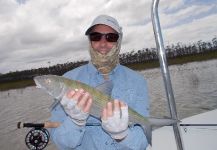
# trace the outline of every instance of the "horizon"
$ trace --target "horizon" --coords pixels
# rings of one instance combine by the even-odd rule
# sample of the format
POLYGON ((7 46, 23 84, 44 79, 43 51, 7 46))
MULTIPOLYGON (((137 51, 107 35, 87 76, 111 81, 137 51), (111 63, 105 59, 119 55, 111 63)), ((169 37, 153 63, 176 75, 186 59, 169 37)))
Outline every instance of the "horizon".
MULTIPOLYGON (((213 50, 216 51, 217 49, 212 49, 217 47, 217 38, 215 37, 213 38, 212 39, 212 43, 211 41, 205 42, 201 40, 200 40, 196 43, 191 43, 187 45, 184 44, 179 42, 175 44, 165 46, 166 56, 168 53, 166 52, 169 52, 167 48, 168 48, 171 50, 176 50, 178 51, 172 51, 175 53, 171 54, 171 53, 169 54, 173 57, 172 58, 178 56, 182 56, 187 54, 187 55, 204 53, 205 52, 212 52, 213 50), (190 51, 189 52, 189 48, 193 48, 193 46, 196 46, 196 49, 190 49, 190 51), (205 45, 205 50, 204 48, 205 45), (175 49, 170 49, 173 48, 175 49), (184 47, 184 52, 183 50, 184 47), (177 48, 178 46, 178 49, 177 48), (201 50, 203 51, 200 51, 201 50), (199 50, 199 53, 198 52, 199 50), (182 53, 179 53, 180 52, 182 53)), ((50 66, 45 66, 38 68, 31 68, 24 70, 18 70, 5 73, 0 73, 0 75, 5 75, 13 73, 19 73, 27 71, 31 71, 41 69, 48 69, 48 70, 54 67, 54 68, 60 65, 69 65, 70 63, 74 64, 82 64, 87 62, 87 63, 91 60, 76 60, 78 61, 74 61, 61 63, 54 64, 50 66)), ((121 56, 126 55, 130 57, 134 57, 135 55, 137 56, 138 54, 143 55, 140 51, 147 52, 147 50, 149 51, 148 54, 151 52, 152 53, 158 50, 155 48, 145 48, 138 50, 134 51, 134 50, 119 54, 120 57, 118 58, 124 58, 122 63, 123 63, 126 65, 124 62, 127 58, 121 56)), ((167 59, 171 58, 168 54, 167 59)), ((156 59, 151 57, 150 60, 154 59, 156 59)), ((129 64, 133 63, 131 62, 129 62, 127 61, 129 64)), ((147 56, 143 57, 146 58, 149 56, 147 55, 147 56)), ((142 57, 137 58, 140 60, 141 58, 142 57)), ((158 55, 157 57, 159 57, 158 55)), ((79 66, 81 65, 77 65, 79 66)))

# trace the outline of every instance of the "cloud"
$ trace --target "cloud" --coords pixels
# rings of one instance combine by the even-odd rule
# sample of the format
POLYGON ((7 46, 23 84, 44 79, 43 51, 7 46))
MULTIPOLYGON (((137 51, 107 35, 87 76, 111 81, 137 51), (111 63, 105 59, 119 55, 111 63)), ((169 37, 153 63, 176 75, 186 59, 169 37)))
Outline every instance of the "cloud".
MULTIPOLYGON (((0 61, 0 73, 19 70, 34 68, 84 59, 89 59, 87 38, 84 35, 85 30, 88 28, 94 18, 100 14, 106 14, 116 17, 123 29, 124 35, 121 53, 133 50, 155 47, 155 43, 154 38, 150 12, 152 1, 134 0, 117 1, 113 0, 87 0, 83 1, 75 0, 18 0, 8 0, 4 1, 0 1, 0 61)), ((199 39, 208 40, 215 36, 217 23, 215 18, 217 13, 217 2, 210 0, 206 2, 201 0, 197 1, 169 0, 161 0, 159 6, 159 10, 164 40, 168 43, 187 42, 196 41, 199 39)))
POLYGON ((170 28, 174 26, 176 26, 182 24, 186 24, 194 20, 195 19, 203 17, 209 15, 212 10, 216 9, 216 4, 211 4, 213 5, 207 5, 203 6, 199 5, 195 5, 187 7, 186 6, 178 10, 174 13, 165 13, 159 16, 161 16, 162 23, 162 27, 166 28, 170 28))
POLYGON ((194 20, 191 22, 187 24, 183 24, 177 27, 169 28, 171 29, 166 29, 164 32, 166 41, 170 41, 170 43, 175 43, 180 42, 188 44, 199 41, 199 40, 208 41, 209 41, 217 35, 216 24, 217 26, 217 20, 215 19, 217 16, 217 14, 213 14, 209 16, 207 16, 205 17, 200 19, 194 20), (209 22, 213 21, 212 22, 212 23, 209 22), (189 40, 192 39, 194 40, 189 40))

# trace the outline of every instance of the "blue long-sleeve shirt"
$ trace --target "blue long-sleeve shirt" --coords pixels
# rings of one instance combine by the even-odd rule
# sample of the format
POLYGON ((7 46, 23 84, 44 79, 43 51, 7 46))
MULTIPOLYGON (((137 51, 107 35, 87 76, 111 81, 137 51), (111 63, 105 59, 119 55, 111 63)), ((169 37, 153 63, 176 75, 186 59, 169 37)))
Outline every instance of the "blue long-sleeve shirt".
MULTIPOLYGON (((64 150, 69 150, 73 149, 78 150, 125 150, 129 149, 134 150, 145 150, 147 146, 147 140, 142 128, 139 126, 130 126, 128 130, 128 134, 126 138, 119 142, 113 139, 102 129, 100 120, 95 118, 91 116, 88 117, 86 126, 81 127, 74 124, 69 116, 68 117, 59 103, 58 105, 53 108, 51 112, 51 121, 56 121, 61 122, 60 127, 56 128, 50 130, 51 137, 53 141, 59 149, 64 150)), ((143 76, 128 68, 118 64, 110 74, 109 79, 113 81, 112 98, 121 100, 128 104, 128 106, 132 108, 144 116, 149 116, 149 104, 147 90, 147 84, 143 76)), ((101 84, 105 81, 103 77, 91 63, 82 66, 68 72, 63 75, 69 79, 78 80, 91 86, 94 87, 101 84)))

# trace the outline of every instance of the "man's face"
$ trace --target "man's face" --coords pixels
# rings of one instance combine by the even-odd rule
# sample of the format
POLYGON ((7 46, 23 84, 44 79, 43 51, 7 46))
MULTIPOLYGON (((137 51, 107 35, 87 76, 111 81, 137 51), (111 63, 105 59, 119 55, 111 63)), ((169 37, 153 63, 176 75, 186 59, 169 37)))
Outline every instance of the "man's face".
POLYGON ((97 34, 99 33, 104 34, 100 39, 99 41, 91 41, 92 48, 98 52, 102 54, 107 54, 113 47, 113 46, 117 44, 117 40, 116 42, 111 41, 113 42, 107 40, 106 37, 107 36, 107 39, 108 38, 112 38, 114 39, 115 37, 112 37, 113 35, 111 34, 109 35, 105 35, 106 34, 111 33, 115 34, 114 36, 116 35, 117 35, 117 32, 115 30, 108 26, 104 25, 97 25, 92 29, 91 33, 97 33, 97 34), (109 36, 110 36, 110 37, 108 37, 109 36))

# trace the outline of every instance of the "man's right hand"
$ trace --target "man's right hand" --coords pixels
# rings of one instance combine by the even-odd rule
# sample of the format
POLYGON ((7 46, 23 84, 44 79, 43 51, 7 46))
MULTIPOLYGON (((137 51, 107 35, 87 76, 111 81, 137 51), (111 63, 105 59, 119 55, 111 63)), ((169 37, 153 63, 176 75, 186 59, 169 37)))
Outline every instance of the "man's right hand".
POLYGON ((76 88, 75 90, 71 90, 66 93, 60 102, 62 105, 65 111, 71 118, 74 123, 80 126, 84 126, 86 123, 87 117, 88 119, 89 114, 92 104, 93 101, 91 95, 87 92, 86 92, 82 89, 77 90, 76 88))

